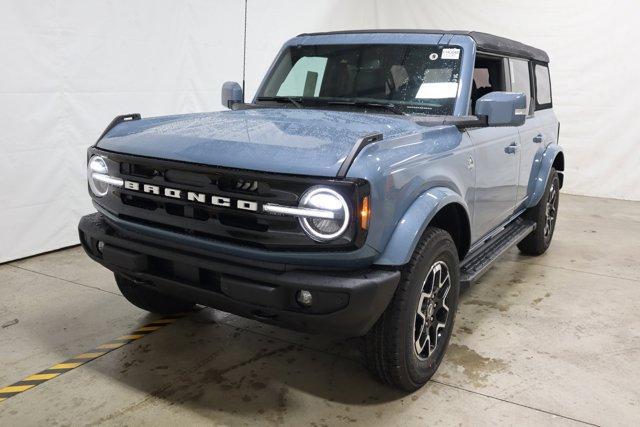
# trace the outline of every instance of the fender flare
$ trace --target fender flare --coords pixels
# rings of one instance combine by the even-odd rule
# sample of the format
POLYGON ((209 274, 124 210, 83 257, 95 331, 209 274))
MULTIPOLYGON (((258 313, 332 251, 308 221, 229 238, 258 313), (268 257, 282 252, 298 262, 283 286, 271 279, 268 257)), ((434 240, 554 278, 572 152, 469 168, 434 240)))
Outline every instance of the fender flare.
POLYGON ((464 207, 467 217, 470 218, 466 203, 460 195, 447 187, 434 187, 422 193, 411 205, 397 224, 384 250, 374 263, 378 265, 397 266, 408 263, 417 245, 427 226, 438 212, 445 206, 452 203, 457 203, 464 207))
POLYGON ((529 193, 531 196, 528 201, 526 207, 529 208, 538 204, 546 188, 551 169, 558 155, 560 154, 564 155, 563 148, 556 144, 551 144, 546 149, 542 154, 542 155, 534 160, 539 165, 537 169, 537 174, 532 174, 529 184, 529 193))

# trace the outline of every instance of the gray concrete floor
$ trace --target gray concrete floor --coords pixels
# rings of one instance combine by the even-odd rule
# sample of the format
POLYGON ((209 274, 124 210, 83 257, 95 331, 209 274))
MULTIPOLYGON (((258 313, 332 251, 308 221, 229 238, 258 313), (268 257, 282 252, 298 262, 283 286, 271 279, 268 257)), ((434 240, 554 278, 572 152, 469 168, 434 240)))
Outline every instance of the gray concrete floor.
MULTIPOLYGON (((555 238, 549 253, 537 258, 523 257, 512 249, 481 280, 462 295, 453 340, 441 368, 429 385, 410 395, 404 395, 377 384, 360 364, 355 342, 295 333, 206 309, 28 391, 0 403, 0 425, 78 425, 273 424, 318 426, 343 424, 410 425, 441 424, 563 424, 638 425, 640 419, 640 203, 563 195, 555 238)), ((0 266, 0 326, 0 388, 119 336, 156 318, 126 303, 118 293, 111 273, 89 260, 78 247, 0 266)))

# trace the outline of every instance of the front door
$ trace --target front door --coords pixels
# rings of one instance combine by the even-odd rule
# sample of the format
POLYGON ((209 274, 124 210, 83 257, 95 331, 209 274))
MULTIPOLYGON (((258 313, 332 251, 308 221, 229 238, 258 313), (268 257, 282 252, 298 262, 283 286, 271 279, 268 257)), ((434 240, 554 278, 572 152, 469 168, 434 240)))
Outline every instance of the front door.
POLYGON ((514 212, 517 188, 520 151, 519 137, 517 127, 488 127, 469 130, 468 134, 474 144, 474 153, 469 165, 476 168, 476 181, 473 226, 474 240, 487 234, 510 217, 514 212))

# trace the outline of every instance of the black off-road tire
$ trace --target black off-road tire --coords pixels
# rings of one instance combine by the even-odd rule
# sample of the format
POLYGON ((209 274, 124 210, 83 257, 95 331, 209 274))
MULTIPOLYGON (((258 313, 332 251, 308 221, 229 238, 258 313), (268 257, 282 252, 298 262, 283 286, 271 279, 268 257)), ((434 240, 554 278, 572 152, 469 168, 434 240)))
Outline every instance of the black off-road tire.
POLYGON ((523 254, 535 256, 543 254, 550 246, 554 231, 557 218, 559 199, 559 177, 557 171, 552 168, 549 177, 545 191, 537 205, 527 210, 523 215, 524 218, 536 222, 536 229, 528 236, 517 245, 519 249, 523 254), (549 222, 549 215, 553 216, 549 222))
POLYGON ((400 283, 390 304, 369 333, 364 337, 363 344, 364 355, 367 366, 383 383, 405 391, 413 391, 423 386, 435 373, 446 351, 453 327, 459 294, 459 264, 457 248, 448 232, 438 228, 428 226, 414 252, 410 261, 403 269, 400 283), (448 306, 447 319, 432 353, 425 358, 419 358, 414 335, 418 332, 416 312, 422 302, 423 288, 434 266, 442 263, 446 265, 450 279, 448 295, 443 298, 448 306))
POLYGON ((136 284, 131 280, 117 273, 114 273, 116 282, 123 296, 131 303, 141 309, 154 313, 164 315, 169 315, 191 311, 194 307, 194 303, 159 293, 155 291, 136 284))

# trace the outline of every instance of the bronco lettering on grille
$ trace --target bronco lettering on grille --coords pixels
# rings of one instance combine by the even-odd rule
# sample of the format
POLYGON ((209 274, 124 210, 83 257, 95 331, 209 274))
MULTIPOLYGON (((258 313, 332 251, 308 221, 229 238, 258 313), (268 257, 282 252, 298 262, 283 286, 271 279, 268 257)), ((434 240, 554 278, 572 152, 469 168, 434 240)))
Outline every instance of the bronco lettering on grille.
POLYGON ((254 201, 243 200, 239 199, 232 199, 227 197, 177 189, 167 187, 163 187, 149 184, 143 184, 133 181, 124 180, 124 189, 150 194, 162 196, 169 198, 185 200, 202 204, 209 204, 214 206, 227 207, 250 211, 258 211, 258 203, 254 201))

